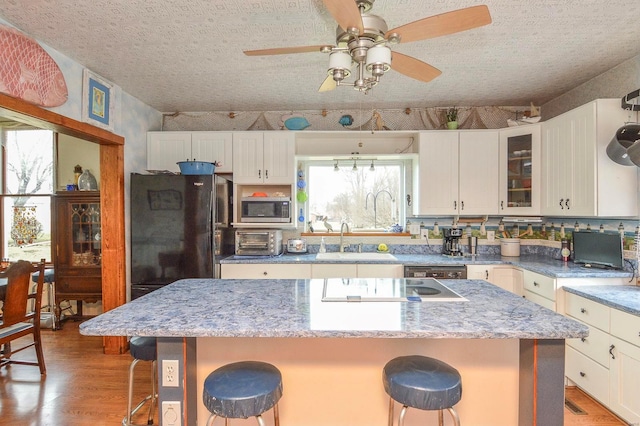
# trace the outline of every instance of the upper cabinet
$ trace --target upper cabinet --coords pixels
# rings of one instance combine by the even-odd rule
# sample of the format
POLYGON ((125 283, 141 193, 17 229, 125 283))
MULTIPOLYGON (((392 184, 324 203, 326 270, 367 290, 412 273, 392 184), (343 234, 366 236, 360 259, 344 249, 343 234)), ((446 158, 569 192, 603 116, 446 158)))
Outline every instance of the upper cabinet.
POLYGON ((543 193, 541 211, 543 215, 578 217, 583 216, 616 217, 638 215, 638 179, 636 167, 622 166, 609 159, 606 153, 606 147, 618 128, 624 125, 627 113, 621 108, 619 99, 599 99, 582 106, 542 123, 542 181, 543 193))
POLYGON ((272 131, 270 132, 233 132, 233 179, 235 184, 295 184, 295 133, 288 131, 272 131))
POLYGON ((540 157, 541 153, 541 138, 540 123, 531 125, 521 126, 500 130, 500 143, 499 162, 500 166, 499 189, 499 213, 513 215, 540 215, 541 173, 540 157))
POLYGON ((147 170, 166 170, 179 173, 177 162, 191 160, 211 162, 217 162, 221 165, 216 167, 216 173, 232 173, 232 137, 233 133, 229 132, 147 132, 147 170))
POLYGON ((498 131, 464 131, 440 131, 424 132, 420 133, 419 158, 419 215, 459 215, 498 214, 498 156, 499 144, 498 131))

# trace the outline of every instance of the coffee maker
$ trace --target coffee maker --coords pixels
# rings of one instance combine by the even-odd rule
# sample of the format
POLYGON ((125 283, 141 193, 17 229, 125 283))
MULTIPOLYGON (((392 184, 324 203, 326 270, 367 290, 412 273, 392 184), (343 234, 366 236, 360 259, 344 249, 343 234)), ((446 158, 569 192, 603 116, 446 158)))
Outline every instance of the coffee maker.
POLYGON ((444 240, 443 238, 443 254, 451 256, 463 256, 462 250, 460 244, 460 240, 463 234, 463 230, 460 228, 445 228, 443 231, 444 240))

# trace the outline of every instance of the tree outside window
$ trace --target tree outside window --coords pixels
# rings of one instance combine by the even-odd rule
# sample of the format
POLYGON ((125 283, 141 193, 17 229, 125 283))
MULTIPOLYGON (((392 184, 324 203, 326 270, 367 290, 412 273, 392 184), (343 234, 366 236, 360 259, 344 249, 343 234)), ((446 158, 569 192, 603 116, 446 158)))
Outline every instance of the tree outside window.
POLYGON ((308 166, 308 223, 315 231, 324 232, 329 229, 339 232, 341 223, 347 223, 351 232, 380 232, 389 231, 393 225, 400 223, 404 217, 404 165, 402 161, 376 162, 367 161, 355 162, 346 160, 339 163, 338 168, 335 161, 310 162, 308 166))
POLYGON ((51 260, 51 196, 54 187, 53 132, 45 130, 5 130, 1 133, 3 152, 3 163, 5 180, 2 186, 2 255, 13 260, 22 259, 36 261, 42 258, 51 260))

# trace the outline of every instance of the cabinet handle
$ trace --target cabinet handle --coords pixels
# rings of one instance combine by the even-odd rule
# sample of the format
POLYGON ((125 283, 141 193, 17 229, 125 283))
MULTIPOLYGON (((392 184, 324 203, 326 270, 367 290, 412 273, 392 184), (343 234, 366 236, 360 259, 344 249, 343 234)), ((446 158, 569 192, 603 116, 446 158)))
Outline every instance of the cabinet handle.
POLYGON ((464 201, 461 201, 461 210, 464 210, 464 201))
POLYGON ((539 286, 539 284, 538 283, 534 281, 533 284, 535 286, 539 286))
POLYGON ((265 170, 265 179, 268 179, 268 170, 265 170))
POLYGON ((258 178, 261 178, 262 177, 260 168, 258 171, 258 178))
POLYGON ((583 343, 587 341, 588 340, 584 337, 582 337, 581 340, 583 343))
POLYGON ((264 271, 263 274, 265 276, 269 275, 268 274, 267 271, 264 271))
POLYGON ((457 208, 457 201, 454 201, 454 205, 453 203, 454 207, 454 210, 458 209, 457 208))
POLYGON ((559 204, 562 210, 564 209, 563 204, 564 199, 563 198, 561 199, 560 200, 559 204))
POLYGON ((581 371, 580 373, 579 373, 581 377, 585 377, 586 375, 587 374, 581 371))
POLYGON ((488 280, 489 275, 488 270, 485 270, 485 280, 488 280))
POLYGON ((615 359, 615 355, 613 353, 614 348, 615 350, 615 345, 612 344, 609 349, 609 352, 611 356, 611 359, 615 359))
POLYGON ((565 205, 568 211, 570 209, 569 202, 571 200, 567 199, 566 198, 565 205))
POLYGON ((501 210, 504 210, 504 201, 501 201, 500 206, 501 206, 501 210))
POLYGON ((584 308, 581 308, 580 311, 581 313, 586 314, 587 312, 588 311, 584 308))

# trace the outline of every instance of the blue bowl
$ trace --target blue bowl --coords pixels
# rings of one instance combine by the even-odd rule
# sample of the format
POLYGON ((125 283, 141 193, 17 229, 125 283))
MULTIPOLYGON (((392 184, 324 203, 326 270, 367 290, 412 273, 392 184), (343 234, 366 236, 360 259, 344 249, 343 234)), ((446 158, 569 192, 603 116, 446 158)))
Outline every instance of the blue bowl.
POLYGON ((182 161, 177 163, 180 169, 181 174, 186 175, 213 175, 215 170, 215 164, 210 162, 196 161, 182 161))

